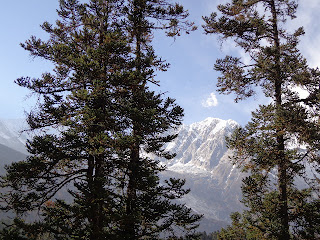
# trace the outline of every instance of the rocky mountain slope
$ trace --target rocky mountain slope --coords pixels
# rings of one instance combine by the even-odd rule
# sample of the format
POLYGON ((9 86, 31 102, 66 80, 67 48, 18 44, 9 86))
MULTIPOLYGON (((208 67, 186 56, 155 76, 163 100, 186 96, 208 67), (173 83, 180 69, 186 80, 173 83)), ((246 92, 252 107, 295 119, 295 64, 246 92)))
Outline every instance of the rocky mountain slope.
POLYGON ((226 148, 225 137, 230 135, 238 125, 234 120, 222 120, 214 118, 207 118, 204 121, 182 126, 179 131, 179 134, 175 141, 169 144, 166 149, 178 154, 173 160, 163 162, 167 165, 168 171, 164 173, 164 177, 169 177, 173 176, 186 179, 186 186, 192 190, 183 200, 190 207, 196 212, 204 215, 204 219, 201 225, 201 230, 212 231, 226 225, 230 221, 229 217, 231 212, 237 211, 241 210, 242 206, 240 202, 241 196, 241 191, 240 187, 243 176, 239 169, 232 165, 230 158, 232 153, 226 148))

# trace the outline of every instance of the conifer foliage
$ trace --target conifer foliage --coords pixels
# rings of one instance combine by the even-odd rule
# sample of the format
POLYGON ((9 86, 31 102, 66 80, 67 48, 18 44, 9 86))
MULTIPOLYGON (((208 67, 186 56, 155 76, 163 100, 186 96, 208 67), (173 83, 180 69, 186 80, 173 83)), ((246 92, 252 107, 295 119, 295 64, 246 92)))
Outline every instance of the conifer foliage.
POLYGON ((50 61, 54 66, 53 72, 43 74, 41 78, 22 77, 16 80, 17 84, 28 89, 39 97, 37 108, 28 115, 28 123, 35 136, 27 145, 30 156, 24 161, 15 163, 7 168, 7 175, 3 177, 1 184, 9 191, 1 197, 3 210, 12 211, 18 214, 13 225, 2 231, 2 239, 90 239, 94 240, 109 239, 177 239, 176 234, 185 235, 190 239, 196 239, 195 229, 200 216, 192 214, 190 209, 174 201, 189 192, 183 188, 184 181, 179 179, 169 179, 160 185, 159 173, 165 169, 159 162, 148 157, 147 152, 162 157, 171 158, 175 155, 164 151, 163 146, 174 139, 177 135, 167 135, 168 130, 173 129, 180 125, 183 111, 171 98, 163 99, 163 95, 149 89, 150 85, 159 84, 154 78, 156 69, 165 70, 169 66, 156 56, 152 47, 152 35, 154 30, 159 29, 165 30, 168 36, 178 36, 180 32, 193 30, 193 24, 185 20, 188 14, 181 5, 171 3, 165 0, 91 0, 86 3, 82 3, 76 0, 60 0, 59 18, 54 25, 46 22, 41 26, 50 36, 47 41, 32 37, 22 45, 33 56, 50 61), (32 223, 23 222, 24 217, 36 209, 40 215, 39 221, 32 223), (59 199, 61 195, 70 194, 69 198, 59 199))
POLYGON ((218 6, 219 14, 215 13, 208 17, 204 17, 205 22, 204 29, 207 34, 218 34, 224 39, 232 39, 251 59, 251 63, 244 63, 241 58, 230 56, 217 60, 214 68, 221 73, 217 85, 220 92, 226 94, 234 93, 236 97, 235 101, 243 100, 254 95, 256 90, 260 88, 264 94, 273 100, 270 104, 260 106, 252 115, 252 120, 243 128, 239 128, 228 141, 229 147, 234 150, 235 154, 234 160, 237 165, 250 172, 250 176, 244 179, 242 188, 243 194, 243 202, 247 208, 242 217, 233 226, 233 231, 237 232, 242 222, 248 234, 255 232, 255 237, 246 235, 245 239, 315 239, 319 238, 319 214, 318 187, 320 136, 319 113, 320 101, 319 80, 320 72, 316 69, 309 68, 306 61, 301 55, 297 47, 300 36, 304 34, 304 29, 300 27, 292 33, 286 30, 286 22, 296 17, 297 0, 232 0, 231 2, 218 6), (308 98, 302 98, 296 90, 300 88, 308 92, 308 98), (295 183, 304 179, 308 186, 298 188, 295 183), (308 210, 309 206, 313 206, 313 214, 308 210))

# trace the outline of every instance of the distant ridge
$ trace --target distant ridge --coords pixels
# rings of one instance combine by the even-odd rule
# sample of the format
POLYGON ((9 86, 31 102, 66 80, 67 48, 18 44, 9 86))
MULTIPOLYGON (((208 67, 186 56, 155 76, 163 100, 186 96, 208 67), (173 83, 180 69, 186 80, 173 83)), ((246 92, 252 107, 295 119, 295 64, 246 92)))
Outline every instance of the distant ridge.
POLYGON ((4 144, 0 144, 0 175, 4 175, 5 173, 5 168, 4 170, 5 165, 9 165, 13 162, 21 161, 26 159, 27 155, 13 149, 3 145, 4 144))

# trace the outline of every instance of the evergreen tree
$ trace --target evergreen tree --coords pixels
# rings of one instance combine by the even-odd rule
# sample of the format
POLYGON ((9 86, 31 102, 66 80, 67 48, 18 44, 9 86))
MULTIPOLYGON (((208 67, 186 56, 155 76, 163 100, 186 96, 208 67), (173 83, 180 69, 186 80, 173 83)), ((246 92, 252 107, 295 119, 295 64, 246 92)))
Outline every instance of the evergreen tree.
POLYGON ((209 17, 204 17, 205 22, 204 29, 207 34, 215 33, 220 35, 224 39, 232 38, 252 60, 249 64, 242 62, 240 58, 231 56, 216 61, 215 69, 221 72, 217 85, 220 92, 227 94, 234 93, 237 101, 253 96, 259 86, 266 97, 273 99, 270 104, 261 106, 252 116, 252 120, 243 128, 239 128, 228 141, 228 145, 235 153, 234 161, 245 170, 250 171, 251 175, 244 179, 242 188, 243 194, 243 201, 248 210, 243 214, 249 224, 263 233, 264 238, 284 240, 301 237, 302 233, 310 239, 316 239, 320 234, 313 226, 311 231, 306 224, 298 224, 300 218, 307 219, 304 209, 305 204, 315 205, 317 189, 316 177, 308 173, 308 169, 313 168, 316 175, 319 170, 319 141, 320 137, 319 118, 319 71, 308 67, 306 61, 297 49, 298 39, 304 32, 302 26, 292 33, 287 32, 285 22, 294 18, 297 7, 297 0, 231 0, 233 2, 218 6, 221 15, 214 13, 209 17), (304 178, 310 186, 305 189, 295 187, 295 180, 304 178), (298 87, 309 92, 308 98, 303 98, 294 90, 298 87), (305 145, 305 149, 300 148, 305 145))
POLYGON ((263 233, 260 229, 255 227, 252 225, 247 221, 245 216, 241 216, 241 214, 237 212, 236 213, 232 213, 230 217, 232 221, 231 225, 226 228, 222 228, 218 233, 217 235, 217 239, 222 240, 231 240, 235 239, 240 240, 267 240, 271 238, 266 238, 263 233))
POLYGON ((201 235, 201 240, 217 240, 218 238, 217 239, 218 235, 218 232, 216 231, 208 234, 206 232, 202 232, 201 235))
MULTIPOLYGON (((131 0, 128 5, 126 11, 128 17, 127 22, 127 29, 132 46, 134 58, 133 85, 130 90, 132 94, 128 98, 130 103, 128 111, 130 120, 132 124, 132 133, 133 141, 130 147, 127 169, 128 173, 128 184, 126 190, 126 207, 125 220, 122 227, 123 233, 129 239, 137 239, 133 236, 139 236, 142 232, 146 232, 150 231, 149 227, 141 230, 141 220, 146 226, 153 226, 150 233, 161 231, 169 222, 174 221, 174 215, 178 214, 182 210, 179 205, 171 205, 173 215, 159 225, 155 224, 159 219, 168 214, 166 205, 168 205, 167 199, 159 204, 158 191, 166 191, 169 198, 176 198, 185 192, 178 192, 177 196, 171 195, 171 189, 178 189, 183 185, 183 182, 172 178, 169 183, 170 189, 160 189, 157 187, 159 179, 153 179, 147 176, 149 183, 149 189, 143 189, 142 187, 147 186, 144 182, 143 173, 136 174, 137 170, 147 161, 142 158, 140 153, 142 148, 148 153, 154 153, 160 157, 173 158, 171 154, 161 150, 164 144, 172 140, 177 136, 173 135, 163 136, 163 134, 170 128, 180 124, 180 119, 175 116, 181 116, 181 109, 177 108, 172 108, 171 112, 167 111, 173 103, 173 99, 167 98, 164 104, 164 109, 155 109, 149 106, 155 106, 159 105, 160 95, 153 96, 154 93, 148 89, 148 83, 154 84, 158 84, 154 79, 154 69, 160 69, 164 72, 169 66, 155 55, 152 45, 152 34, 155 29, 161 29, 166 30, 167 35, 174 37, 180 34, 181 30, 188 30, 194 24, 184 21, 188 14, 181 5, 171 3, 167 1, 131 0), (139 217, 145 210, 145 206, 151 206, 146 208, 151 215, 146 219, 139 219, 139 217), (155 210, 153 205, 156 202, 158 206, 155 210), (149 209, 154 209, 152 214, 149 209), (155 115, 156 111, 160 114, 155 115), (155 196, 154 200, 151 196, 155 196)), ((179 226, 184 226, 190 219, 186 219, 178 223, 179 226)), ((174 232, 178 229, 170 229, 169 237, 174 236, 174 232)), ((159 163, 151 161, 151 169, 159 163)), ((163 171, 158 168, 157 171, 163 171)))
POLYGON ((162 95, 150 90, 149 84, 159 84, 153 80, 156 69, 166 70, 167 65, 155 56, 150 39, 153 30, 158 28, 167 29, 169 36, 177 36, 182 28, 189 29, 193 25, 183 21, 188 15, 181 5, 167 3, 167 1, 145 1, 92 0, 88 3, 81 3, 76 0, 60 0, 59 18, 54 26, 46 22, 41 26, 51 37, 46 41, 32 37, 22 46, 34 56, 51 61, 54 65, 54 73, 45 73, 40 79, 20 78, 16 82, 21 86, 29 89, 39 96, 38 108, 28 115, 28 123, 32 131, 38 133, 27 145, 30 156, 24 161, 13 164, 7 168, 7 175, 2 178, 2 186, 10 190, 2 196, 3 210, 14 210, 19 216, 12 227, 2 232, 2 239, 18 238, 25 239, 50 238, 57 239, 158 239, 162 237, 169 239, 177 239, 177 232, 191 239, 196 239, 195 229, 200 216, 191 214, 191 209, 172 201, 181 197, 189 191, 183 189, 184 181, 177 179, 166 180, 164 184, 160 184, 159 175, 165 168, 144 153, 150 153, 162 157, 171 158, 175 155, 163 150, 164 145, 172 140, 177 136, 165 134, 171 129, 180 125, 183 111, 171 98, 163 99, 162 95), (36 209, 40 212, 40 220, 31 224, 23 222, 23 216, 36 209), (57 197, 61 191, 68 192, 72 198, 62 200, 57 197), (162 22, 160 26, 153 24, 154 19, 162 22))

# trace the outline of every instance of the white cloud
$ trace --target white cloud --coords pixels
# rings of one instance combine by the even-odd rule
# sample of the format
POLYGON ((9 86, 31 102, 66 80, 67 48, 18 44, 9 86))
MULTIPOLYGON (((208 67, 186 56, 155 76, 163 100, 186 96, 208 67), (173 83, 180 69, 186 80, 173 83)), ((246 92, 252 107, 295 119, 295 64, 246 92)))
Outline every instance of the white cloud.
POLYGON ((297 86, 293 88, 292 87, 292 91, 296 92, 297 94, 298 92, 299 97, 302 98, 307 98, 309 95, 310 94, 307 90, 297 86))
POLYGON ((298 47, 301 51, 304 57, 308 60, 308 64, 312 67, 316 67, 320 66, 320 51, 318 47, 318 44, 320 40, 320 27, 317 23, 318 18, 318 14, 320 10, 320 0, 305 0, 303 1, 299 1, 299 6, 297 10, 297 18, 292 21, 289 21, 287 25, 288 29, 292 32, 298 27, 303 26, 306 33, 303 37, 300 38, 300 43, 298 47))
POLYGON ((214 107, 218 105, 218 101, 215 94, 213 93, 211 93, 209 97, 204 101, 202 102, 202 106, 207 108, 214 107))

